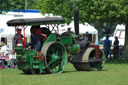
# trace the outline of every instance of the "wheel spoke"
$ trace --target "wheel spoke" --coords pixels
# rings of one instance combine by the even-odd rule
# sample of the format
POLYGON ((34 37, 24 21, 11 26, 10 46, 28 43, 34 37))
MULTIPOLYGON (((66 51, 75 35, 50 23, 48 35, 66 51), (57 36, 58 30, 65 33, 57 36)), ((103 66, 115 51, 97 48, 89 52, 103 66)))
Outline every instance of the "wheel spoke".
POLYGON ((51 48, 52 53, 56 53, 54 51, 55 49, 56 48, 52 47, 51 48))
POLYGON ((56 54, 58 54, 59 50, 58 51, 57 49, 56 54))

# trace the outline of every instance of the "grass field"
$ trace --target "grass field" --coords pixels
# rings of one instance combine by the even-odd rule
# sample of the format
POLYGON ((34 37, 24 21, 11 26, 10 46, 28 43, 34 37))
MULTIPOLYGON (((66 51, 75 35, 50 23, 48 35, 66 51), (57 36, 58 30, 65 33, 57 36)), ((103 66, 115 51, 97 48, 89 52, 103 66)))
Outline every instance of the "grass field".
POLYGON ((64 72, 65 73, 57 74, 52 74, 32 75, 28 75, 22 74, 24 73, 16 68, 14 69, 6 69, 0 70, 0 85, 128 85, 128 64, 127 62, 117 61, 111 61, 107 63, 106 63, 102 71, 92 71, 86 72, 88 71, 76 71, 72 65, 73 64, 68 64, 64 72))

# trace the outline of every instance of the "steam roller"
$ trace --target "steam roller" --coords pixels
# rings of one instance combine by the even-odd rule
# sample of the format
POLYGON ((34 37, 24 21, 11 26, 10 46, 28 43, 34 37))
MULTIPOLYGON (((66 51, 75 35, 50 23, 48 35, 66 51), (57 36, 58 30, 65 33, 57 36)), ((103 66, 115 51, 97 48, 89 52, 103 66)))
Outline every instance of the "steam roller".
MULTIPOLYGON (((20 33, 18 40, 18 44, 14 44, 13 47, 17 55, 16 57, 16 61, 18 69, 23 71, 26 74, 33 74, 52 73, 62 73, 67 64, 68 60, 72 63, 76 70, 81 71, 91 71, 96 70, 94 71, 101 70, 102 70, 103 67, 105 62, 104 53, 99 49, 99 45, 97 45, 95 44, 96 40, 94 34, 82 33, 84 34, 79 34, 79 23, 78 12, 74 12, 74 22, 75 28, 74 26, 75 32, 76 33, 73 32, 69 29, 65 32, 61 34, 58 34, 58 25, 62 23, 64 23, 64 19, 59 17, 51 17, 41 18, 21 19, 14 19, 7 22, 8 26, 14 26, 15 28, 15 37, 16 37, 16 33, 19 27, 21 26, 21 30, 23 30, 23 32, 24 38, 22 39, 20 33), (35 48, 32 48, 31 42, 29 47, 26 43, 25 30, 27 26, 35 26, 40 25, 44 25, 47 27, 41 27, 40 29, 42 30, 42 34, 45 34, 45 36, 41 36, 41 41, 40 39, 41 45, 41 49, 37 50, 36 49, 37 45, 34 46, 35 48)), ((40 28, 36 28, 34 29, 38 29, 40 28)), ((16 38, 15 39, 14 41, 16 41, 16 38)))

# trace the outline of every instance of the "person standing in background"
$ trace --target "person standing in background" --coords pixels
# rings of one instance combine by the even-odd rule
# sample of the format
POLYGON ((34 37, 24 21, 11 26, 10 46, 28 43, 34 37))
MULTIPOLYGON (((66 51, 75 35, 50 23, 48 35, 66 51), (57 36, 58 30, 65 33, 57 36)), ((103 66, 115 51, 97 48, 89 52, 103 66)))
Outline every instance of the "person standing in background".
POLYGON ((111 54, 111 48, 110 50, 111 46, 111 43, 109 39, 109 36, 107 35, 105 40, 104 41, 104 51, 106 60, 108 60, 108 54, 110 58, 110 61, 112 59, 111 54))
POLYGON ((119 41, 117 36, 115 36, 114 46, 114 50, 112 51, 114 51, 113 56, 114 59, 118 59, 119 57, 119 41))

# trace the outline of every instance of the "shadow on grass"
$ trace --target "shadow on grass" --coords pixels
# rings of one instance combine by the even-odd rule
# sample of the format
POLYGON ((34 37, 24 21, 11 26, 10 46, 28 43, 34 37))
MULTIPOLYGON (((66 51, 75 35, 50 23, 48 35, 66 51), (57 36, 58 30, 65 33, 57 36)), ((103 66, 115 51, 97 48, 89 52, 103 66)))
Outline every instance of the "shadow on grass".
MULTIPOLYGON (((64 74, 77 72, 100 72, 107 71, 107 69, 102 69, 104 70, 96 71, 77 71, 77 70, 65 71, 62 73, 59 74, 64 74)), ((20 73, 20 75, 27 75, 25 76, 31 75, 29 76, 34 75, 52 75, 47 73, 35 74, 30 74, 20 73)))
MULTIPOLYGON (((19 74, 22 75, 51 75, 47 73, 34 74, 30 74, 32 73, 29 74, 26 74, 23 72, 19 74)), ((66 73, 78 72, 75 70, 71 71, 65 71, 61 74, 66 73)), ((52 74, 52 73, 51 72, 51 74, 52 74)))
POLYGON ((62 73, 70 73, 77 72, 77 70, 74 70, 70 71, 65 71, 62 73))
POLYGON ((123 57, 122 57, 118 59, 115 59, 109 60, 105 63, 108 64, 128 64, 128 59, 123 57))
MULTIPOLYGON (((108 69, 103 69, 99 71, 79 71, 75 70, 69 71, 65 71, 62 73, 59 74, 64 74, 77 72, 101 72, 108 71, 108 69)), ((23 76, 27 75, 25 76, 31 75, 29 76, 34 75, 42 75, 40 76, 47 75, 52 75, 47 73, 35 74, 30 74, 20 73, 20 75, 25 75, 23 76)))
POLYGON ((40 74, 26 74, 22 72, 22 73, 19 74, 22 75, 28 75, 26 76, 31 75, 42 75, 40 74))
POLYGON ((29 74, 29 76, 38 75, 40 76, 41 74, 41 76, 46 75, 50 75, 52 74, 44 73, 34 74, 30 74, 20 73, 20 75, 26 76, 24 75, 28 76, 29 74))
POLYGON ((75 70, 71 71, 65 71, 62 73, 67 73, 80 72, 101 72, 108 71, 108 69, 101 69, 103 70, 93 71, 86 71, 88 70, 83 71, 79 71, 75 70))

